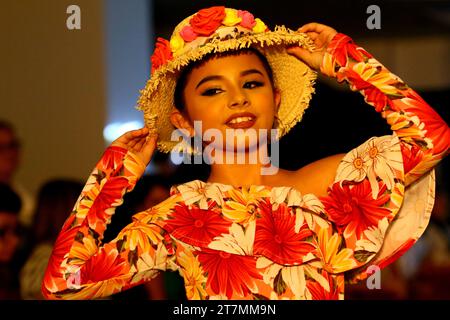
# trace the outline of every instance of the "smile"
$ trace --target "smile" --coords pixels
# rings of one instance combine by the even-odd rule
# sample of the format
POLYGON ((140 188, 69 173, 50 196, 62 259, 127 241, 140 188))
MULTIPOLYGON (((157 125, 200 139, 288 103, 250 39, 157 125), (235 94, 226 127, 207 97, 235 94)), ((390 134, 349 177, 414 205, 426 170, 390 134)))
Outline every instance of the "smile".
POLYGON ((248 128, 254 125, 254 124, 256 120, 256 116, 250 113, 246 112, 246 113, 235 114, 228 118, 226 122, 226 125, 231 128, 248 128))

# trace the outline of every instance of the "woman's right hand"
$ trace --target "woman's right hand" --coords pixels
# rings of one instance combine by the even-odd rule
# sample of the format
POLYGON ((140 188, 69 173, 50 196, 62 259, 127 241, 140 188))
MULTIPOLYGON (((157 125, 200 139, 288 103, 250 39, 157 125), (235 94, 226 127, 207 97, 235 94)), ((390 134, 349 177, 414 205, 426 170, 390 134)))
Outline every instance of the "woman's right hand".
POLYGON ((158 135, 155 133, 149 134, 149 130, 146 126, 144 128, 136 130, 129 131, 124 134, 111 143, 111 146, 116 146, 124 148, 131 152, 135 155, 146 165, 148 165, 156 147, 157 139, 158 135))

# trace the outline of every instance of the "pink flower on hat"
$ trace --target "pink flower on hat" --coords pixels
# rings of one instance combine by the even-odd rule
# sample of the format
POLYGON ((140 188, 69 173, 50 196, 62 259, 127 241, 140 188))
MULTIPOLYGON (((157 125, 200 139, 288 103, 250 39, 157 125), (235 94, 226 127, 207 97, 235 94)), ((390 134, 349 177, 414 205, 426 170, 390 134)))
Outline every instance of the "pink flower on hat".
POLYGON ((245 10, 238 10, 238 17, 242 18, 242 20, 240 24, 243 27, 250 29, 252 29, 255 25, 256 23, 253 14, 245 10))
POLYGON ((211 35, 221 24, 225 16, 225 7, 221 6, 211 7, 206 9, 202 9, 190 19, 190 24, 192 27, 194 32, 200 35, 207 36, 211 35))
POLYGON ((151 73, 153 74, 155 70, 159 68, 160 66, 165 64, 168 60, 172 60, 173 57, 172 54, 169 41, 163 38, 159 37, 158 36, 156 44, 155 49, 151 58, 151 62, 152 66, 151 73))
POLYGON ((191 26, 184 26, 179 33, 183 40, 187 42, 190 42, 194 40, 198 37, 198 35, 191 26))

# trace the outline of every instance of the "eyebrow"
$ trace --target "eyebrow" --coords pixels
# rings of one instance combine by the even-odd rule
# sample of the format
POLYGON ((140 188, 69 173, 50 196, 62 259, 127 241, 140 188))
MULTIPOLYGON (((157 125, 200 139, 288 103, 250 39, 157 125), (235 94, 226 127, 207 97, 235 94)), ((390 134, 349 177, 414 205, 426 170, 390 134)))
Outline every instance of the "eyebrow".
MULTIPOLYGON (((195 88, 196 89, 202 84, 208 81, 217 80, 223 79, 223 76, 217 75, 210 75, 212 76, 208 76, 199 81, 195 88)), ((259 74, 263 76, 263 73, 260 71, 256 69, 249 69, 244 71, 243 70, 240 74, 241 76, 245 76, 251 74, 259 74)))

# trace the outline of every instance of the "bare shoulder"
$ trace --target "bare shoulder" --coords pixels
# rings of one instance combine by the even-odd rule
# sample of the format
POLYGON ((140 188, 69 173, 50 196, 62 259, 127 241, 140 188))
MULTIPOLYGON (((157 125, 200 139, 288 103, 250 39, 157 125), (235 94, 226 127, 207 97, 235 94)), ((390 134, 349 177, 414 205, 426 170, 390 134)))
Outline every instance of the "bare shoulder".
POLYGON ((297 188, 303 193, 312 193, 318 196, 327 196, 327 188, 333 183, 339 163, 346 154, 336 154, 313 162, 293 172, 292 177, 294 179, 292 182, 296 188, 297 188))

